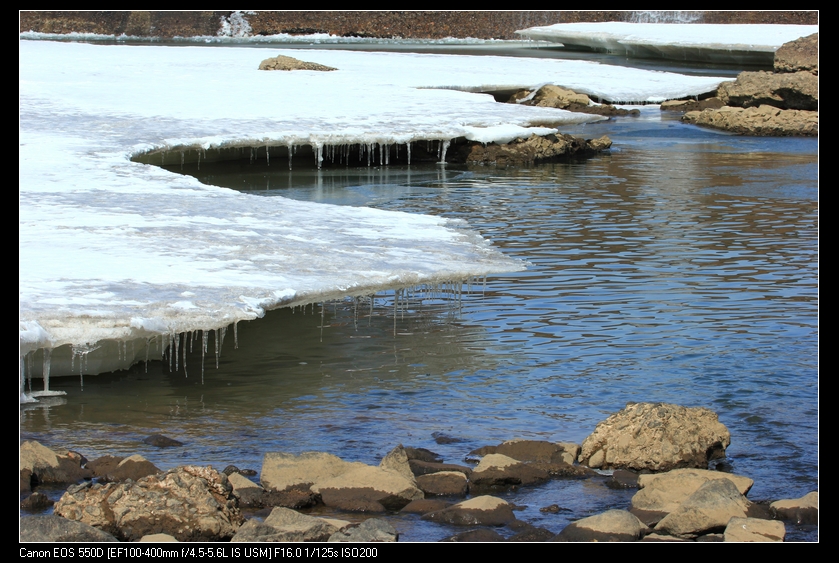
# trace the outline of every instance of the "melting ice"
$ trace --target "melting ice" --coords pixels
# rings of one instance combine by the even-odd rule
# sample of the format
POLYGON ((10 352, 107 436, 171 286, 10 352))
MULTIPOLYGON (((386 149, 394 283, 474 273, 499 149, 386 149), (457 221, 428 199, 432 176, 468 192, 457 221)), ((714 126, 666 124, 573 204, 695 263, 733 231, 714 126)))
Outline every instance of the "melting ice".
POLYGON ((24 41, 20 42, 19 275, 21 382, 25 373, 98 373, 124 367, 172 347, 169 357, 178 362, 175 348, 194 343, 210 354, 206 341, 223 338, 223 327, 260 316, 268 309, 420 285, 432 285, 521 269, 523 264, 500 254, 486 240, 457 221, 435 217, 258 197, 198 183, 195 179, 129 160, 138 153, 171 150, 306 145, 317 148, 318 158, 336 154, 336 147, 351 144, 410 147, 410 142, 436 140, 444 162, 449 140, 461 137, 488 142, 548 132, 564 124, 602 119, 596 116, 499 103, 481 92, 556 83, 610 100, 657 101, 712 91, 723 78, 695 77, 622 68, 577 61, 330 51, 292 51, 295 57, 339 68, 333 72, 258 72, 258 62, 282 50, 239 48, 116 46, 24 41))

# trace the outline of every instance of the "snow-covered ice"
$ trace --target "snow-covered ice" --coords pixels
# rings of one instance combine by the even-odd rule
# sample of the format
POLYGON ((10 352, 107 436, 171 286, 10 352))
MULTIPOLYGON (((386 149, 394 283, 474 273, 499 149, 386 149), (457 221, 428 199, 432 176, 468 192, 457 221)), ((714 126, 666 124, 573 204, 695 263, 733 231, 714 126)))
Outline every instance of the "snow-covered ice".
POLYGON ((696 24, 603 22, 599 23, 572 23, 528 28, 516 32, 524 37, 614 53, 639 56, 697 60, 762 61, 767 60, 771 63, 773 53, 784 43, 818 32, 818 26, 813 25, 735 24, 696 24))
POLYGON ((560 125, 601 119, 595 116, 493 102, 493 97, 475 92, 557 83, 612 100, 655 101, 712 91, 723 78, 692 77, 572 61, 431 55, 213 47, 110 46, 23 40, 19 45, 19 319, 21 366, 34 350, 63 348, 65 360, 97 349, 111 359, 97 364, 92 352, 85 368, 92 373, 126 366, 140 358, 144 341, 190 331, 219 329, 237 321, 259 317, 268 309, 423 284, 433 284, 520 269, 524 265, 497 252, 487 240, 458 222, 437 217, 265 198, 201 184, 195 179, 129 160, 135 154, 152 151, 276 145, 325 147, 349 143, 386 144, 465 137, 485 142, 547 132, 560 125), (259 61, 280 53, 338 68, 332 72, 258 72, 259 61), (141 343, 130 351, 123 342, 141 343))

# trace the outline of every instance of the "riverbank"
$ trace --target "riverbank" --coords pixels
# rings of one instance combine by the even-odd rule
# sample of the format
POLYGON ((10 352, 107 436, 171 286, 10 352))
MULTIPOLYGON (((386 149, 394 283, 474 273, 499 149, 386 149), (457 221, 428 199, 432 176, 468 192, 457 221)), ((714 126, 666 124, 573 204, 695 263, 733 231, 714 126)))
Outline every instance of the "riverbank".
POLYGON ((246 33, 250 35, 301 34, 328 34, 337 36, 418 39, 466 38, 520 40, 515 31, 529 27, 565 23, 620 21, 649 22, 661 18, 666 21, 685 20, 694 23, 719 23, 818 24, 818 11, 699 11, 677 12, 591 11, 274 11, 252 12, 206 11, 21 11, 19 15, 19 32, 31 31, 56 34, 83 33, 169 38, 246 33))

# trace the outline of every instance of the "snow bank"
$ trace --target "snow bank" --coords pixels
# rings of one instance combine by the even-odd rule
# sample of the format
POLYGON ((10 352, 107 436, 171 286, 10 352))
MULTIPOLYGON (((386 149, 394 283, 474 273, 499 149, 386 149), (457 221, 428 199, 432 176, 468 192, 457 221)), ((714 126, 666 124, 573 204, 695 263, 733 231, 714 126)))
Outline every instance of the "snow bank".
POLYGON ((486 142, 551 131, 545 128, 600 119, 596 116, 497 103, 489 96, 465 92, 538 85, 552 80, 625 99, 660 99, 705 92, 722 79, 686 77, 575 62, 476 57, 295 50, 293 56, 338 68, 335 72, 258 72, 260 60, 278 54, 276 49, 94 45, 25 41, 20 43, 19 254, 20 354, 70 345, 75 352, 112 347, 126 365, 138 359, 112 342, 142 342, 154 337, 223 327, 240 320, 258 318, 268 309, 423 284, 432 284, 521 269, 523 264, 499 254, 485 239, 456 221, 434 217, 259 197, 210 186, 154 166, 129 161, 132 154, 173 148, 282 145, 326 146, 347 143, 397 143, 465 137, 486 142))
POLYGON ((759 24, 697 24, 604 22, 600 23, 579 23, 534 27, 515 32, 527 38, 561 43, 570 47, 578 47, 642 57, 738 62, 771 62, 773 53, 784 43, 818 32, 818 26, 759 24))

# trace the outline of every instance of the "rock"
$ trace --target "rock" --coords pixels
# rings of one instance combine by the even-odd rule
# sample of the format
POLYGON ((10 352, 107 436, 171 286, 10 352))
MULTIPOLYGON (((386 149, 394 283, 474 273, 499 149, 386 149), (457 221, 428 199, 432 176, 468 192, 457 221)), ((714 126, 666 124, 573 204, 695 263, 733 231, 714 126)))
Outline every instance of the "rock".
POLYGON ((20 509, 29 512, 37 512, 45 510, 52 507, 54 503, 45 495, 39 492, 34 492, 26 498, 20 503, 20 509))
POLYGON ((273 452, 264 454, 261 475, 261 484, 268 491, 283 491, 292 489, 307 490, 314 484, 331 479, 346 472, 358 467, 368 467, 364 464, 359 462, 347 462, 331 454, 320 452, 305 452, 299 455, 273 452))
POLYGON ((526 104, 541 107, 547 107, 563 109, 567 108, 570 104, 588 105, 592 102, 586 94, 579 94, 571 90, 554 85, 546 85, 537 90, 530 102, 521 102, 526 104))
POLYGON ((115 542, 120 541, 112 535, 87 524, 66 519, 56 515, 43 515, 20 518, 20 542, 27 542, 115 542))
POLYGON ((676 111, 684 113, 690 111, 701 111, 707 109, 717 109, 725 105, 719 97, 712 97, 702 100, 672 100, 663 102, 660 106, 661 111, 676 111))
POLYGON ((420 448, 406 447, 405 452, 410 462, 414 460, 433 463, 442 463, 443 458, 437 454, 425 448, 420 448))
POLYGON ((146 535, 154 533, 167 533, 181 541, 224 540, 232 537, 242 520, 232 489, 226 476, 209 467, 181 466, 161 474, 146 477, 136 482, 97 484, 88 483, 69 488, 55 506, 55 514, 94 526, 126 541, 135 541, 146 535))
POLYGON ((609 480, 607 481, 606 486, 612 489, 623 489, 638 488, 638 481, 639 475, 631 471, 620 469, 614 471, 609 480))
POLYGON ((593 140, 588 140, 558 133, 544 136, 533 135, 526 139, 517 139, 505 144, 492 143, 485 145, 477 142, 455 147, 453 161, 471 164, 494 164, 498 166, 508 166, 544 162, 557 161, 573 156, 588 156, 607 149, 611 146, 611 140, 606 136, 593 140))
POLYGON ((682 117, 682 121, 701 126, 705 126, 743 135, 768 136, 818 136, 818 112, 795 110, 781 110, 771 106, 764 105, 759 107, 742 108, 724 107, 716 111, 708 110, 700 112, 688 112, 682 117))
POLYGON ((399 533, 385 520, 377 518, 371 518, 357 525, 351 525, 343 529, 336 532, 329 538, 328 542, 398 542, 399 533))
POLYGON ((521 485, 531 485, 541 483, 550 479, 550 474, 546 471, 531 464, 524 463, 502 454, 490 454, 485 456, 472 472, 470 479, 473 487, 484 488, 494 488, 521 485))
POLYGON ((287 56, 278 56, 266 59, 261 62, 259 66, 259 70, 281 70, 285 71, 298 70, 325 71, 333 71, 338 69, 329 66, 303 61, 287 56))
POLYGON ((642 522, 628 511, 620 510, 610 510, 603 513, 576 521, 570 524, 557 535, 552 541, 571 542, 610 542, 639 541, 647 528, 642 522))
POLYGON ((452 504, 443 500, 435 499, 418 499, 411 502, 401 509, 400 512, 411 513, 424 514, 444 509, 452 504))
POLYGON ((152 534, 144 536, 138 542, 164 543, 178 542, 177 538, 167 534, 159 533, 157 534, 152 534))
POLYGON ((378 465, 382 468, 397 472, 411 482, 416 483, 415 477, 409 464, 409 459, 403 446, 400 444, 386 455, 378 465))
POLYGON ((571 443, 568 451, 565 445, 545 441, 529 440, 511 440, 503 443, 497 446, 495 453, 504 455, 519 461, 561 462, 572 464, 575 462, 580 446, 571 443))
POLYGON ((504 542, 505 538, 493 530, 481 528, 460 533, 440 541, 447 542, 504 542))
POLYGON ((413 475, 417 476, 430 474, 439 472, 452 471, 457 471, 463 473, 467 478, 472 474, 472 469, 466 466, 451 464, 431 462, 411 459, 409 463, 413 475))
POLYGON ((512 542, 545 542, 554 538, 556 534, 544 528, 538 527, 526 522, 514 521, 508 526, 515 531, 514 535, 510 537, 507 541, 512 542))
POLYGON ((233 537, 231 542, 321 542, 326 541, 340 529, 325 519, 301 514, 291 509, 279 507, 273 509, 269 516, 262 523, 255 520, 249 520, 241 526, 233 537))
POLYGON ((500 526, 516 520, 511 505, 502 499, 491 496, 479 496, 435 512, 428 513, 422 516, 422 520, 429 520, 434 522, 465 526, 479 525, 492 526, 500 526))
POLYGON ((768 105, 783 109, 793 109, 811 111, 818 111, 818 96, 819 88, 817 76, 807 71, 801 71, 794 73, 775 74, 770 72, 760 71, 756 72, 743 72, 739 74, 736 80, 721 83, 718 89, 718 96, 725 105, 744 108, 768 105))
POLYGON ((450 436, 445 434, 441 432, 433 432, 432 436, 437 444, 441 444, 441 445, 454 443, 458 443, 462 442, 462 439, 450 436))
POLYGON ((727 525, 724 532, 724 542, 783 542, 785 535, 785 527, 782 522, 755 518, 745 518, 735 517, 730 520, 727 525))
POLYGON ((159 434, 154 434, 143 439, 143 443, 157 447, 163 448, 166 447, 174 447, 183 446, 183 443, 163 435, 159 434))
POLYGON ((706 408, 690 408, 664 403, 628 403, 625 408, 597 425, 593 433, 583 441, 580 456, 580 462, 593 468, 621 468, 637 470, 665 471, 681 467, 696 467, 707 468, 709 461, 723 457, 730 442, 730 434, 726 427, 719 422, 716 414, 706 408))
POLYGON ((443 471, 417 477, 416 481, 419 488, 427 495, 465 496, 469 489, 467 477, 462 472, 456 471, 443 471))
POLYGON ((631 500, 632 508, 649 511, 656 511, 669 513, 675 510, 705 483, 712 480, 723 479, 731 481, 737 488, 740 494, 745 495, 751 488, 754 482, 749 478, 715 471, 694 469, 677 469, 666 473, 642 475, 638 476, 638 485, 640 489, 631 500))
POLYGON ((312 492, 320 494, 325 505, 345 510, 358 511, 370 511, 399 510, 413 500, 424 498, 423 492, 412 482, 399 473, 384 468, 361 465, 330 479, 320 481, 311 487, 312 492))
POLYGON ((818 77, 818 33, 816 33, 784 44, 775 52, 774 59, 774 71, 777 73, 785 73, 803 71, 809 71, 818 77))
MULTIPOLYGON (((65 450, 56 452, 35 441, 25 441, 20 445, 19 456, 19 462, 21 486, 27 485, 33 481, 38 484, 49 483, 76 483, 84 479, 88 479, 93 475, 90 471, 81 467, 84 458, 77 453, 65 450)), ((24 490, 29 490, 29 486, 24 490)))
POLYGON ((717 479, 706 482, 702 485, 676 509, 663 518, 655 527, 655 531, 683 537, 690 537, 724 530, 731 518, 740 517, 746 517, 750 503, 740 492, 734 483, 727 479, 717 479))
POLYGON ((772 510, 780 519, 794 522, 798 524, 818 524, 818 492, 814 491, 797 499, 787 499, 775 501, 770 505, 772 510))
POLYGON ((125 458, 107 455, 99 458, 87 464, 87 468, 91 470, 94 476, 100 478, 102 482, 115 481, 122 481, 129 479, 136 481, 150 475, 161 473, 160 469, 140 455, 135 455, 125 458))

